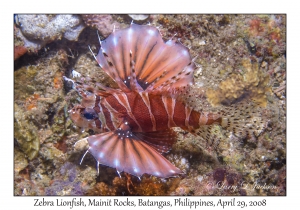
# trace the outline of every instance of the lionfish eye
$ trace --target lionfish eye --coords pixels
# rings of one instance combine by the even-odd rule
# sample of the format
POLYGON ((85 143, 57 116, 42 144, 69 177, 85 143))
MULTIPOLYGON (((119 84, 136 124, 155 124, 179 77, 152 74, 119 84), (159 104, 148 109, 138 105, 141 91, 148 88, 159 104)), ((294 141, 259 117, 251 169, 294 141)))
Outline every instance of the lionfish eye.
POLYGON ((95 119, 97 118, 97 114, 96 113, 93 109, 89 108, 86 108, 82 113, 83 117, 89 120, 95 119))

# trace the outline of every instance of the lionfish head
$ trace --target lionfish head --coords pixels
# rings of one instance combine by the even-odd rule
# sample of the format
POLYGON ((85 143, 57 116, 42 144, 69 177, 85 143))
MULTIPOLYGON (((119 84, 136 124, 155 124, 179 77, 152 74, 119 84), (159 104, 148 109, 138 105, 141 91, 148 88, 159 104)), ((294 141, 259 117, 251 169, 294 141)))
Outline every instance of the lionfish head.
POLYGON ((95 120, 98 119, 98 116, 95 110, 91 108, 82 106, 83 105, 75 105, 70 111, 69 109, 69 114, 71 119, 75 124, 77 126, 83 128, 87 128, 95 130, 96 129, 95 120))

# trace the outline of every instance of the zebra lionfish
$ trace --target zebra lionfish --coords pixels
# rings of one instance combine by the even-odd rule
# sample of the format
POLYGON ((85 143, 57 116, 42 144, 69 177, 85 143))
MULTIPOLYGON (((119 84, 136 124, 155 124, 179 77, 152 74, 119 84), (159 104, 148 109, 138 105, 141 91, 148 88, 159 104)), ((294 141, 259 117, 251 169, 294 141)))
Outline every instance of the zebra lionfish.
POLYGON ((91 153, 96 160, 98 170, 100 164, 115 168, 119 174, 125 172, 140 177, 145 173, 164 178, 175 176, 183 172, 169 162, 162 154, 168 152, 176 140, 176 136, 172 128, 178 127, 206 138, 210 137, 209 125, 218 124, 224 127, 238 126, 236 122, 225 115, 199 112, 192 108, 180 97, 193 83, 193 73, 196 68, 188 49, 175 39, 164 42, 158 29, 152 26, 131 24, 129 28, 114 31, 109 37, 100 42, 101 48, 95 58, 100 66, 117 84, 119 88, 115 89, 96 83, 97 88, 82 84, 66 78, 64 78, 73 82, 74 87, 82 97, 81 105, 76 105, 69 111, 71 119, 79 127, 91 129, 97 133, 84 139, 88 144, 88 149, 85 154, 91 153), (194 130, 204 128, 197 133, 194 130))

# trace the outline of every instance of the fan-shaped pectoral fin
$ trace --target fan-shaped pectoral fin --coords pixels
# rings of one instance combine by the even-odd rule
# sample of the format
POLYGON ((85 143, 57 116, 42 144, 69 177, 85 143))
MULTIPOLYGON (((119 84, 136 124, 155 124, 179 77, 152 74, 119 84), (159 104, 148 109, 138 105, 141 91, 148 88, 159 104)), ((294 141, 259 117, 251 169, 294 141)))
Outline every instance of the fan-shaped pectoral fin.
POLYGON ((119 172, 124 172, 140 177, 145 173, 159 177, 165 178, 175 176, 182 173, 179 169, 172 164, 155 149, 139 138, 141 136, 136 136, 130 129, 126 124, 122 124, 118 130, 99 134, 88 137, 87 139, 89 146, 88 151, 92 154, 99 164, 102 164, 111 167, 115 168, 119 172))

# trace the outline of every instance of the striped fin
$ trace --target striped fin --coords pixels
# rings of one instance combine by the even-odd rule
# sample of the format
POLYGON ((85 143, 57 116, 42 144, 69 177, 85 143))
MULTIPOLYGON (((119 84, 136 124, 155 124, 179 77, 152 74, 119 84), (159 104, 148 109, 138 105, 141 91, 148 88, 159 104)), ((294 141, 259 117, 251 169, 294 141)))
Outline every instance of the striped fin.
POLYGON ((245 100, 247 101, 240 102, 236 104, 230 105, 232 106, 222 108, 222 127, 233 132, 234 135, 242 139, 247 138, 257 138, 263 131, 267 125, 267 121, 263 120, 262 113, 263 113, 261 108, 256 106, 253 102, 245 100))
POLYGON ((199 121, 200 127, 196 130, 196 134, 202 137, 205 141, 206 147, 217 148, 217 147, 226 130, 232 132, 232 134, 240 139, 256 139, 263 132, 268 123, 263 120, 261 108, 256 106, 255 104, 248 100, 229 106, 221 107, 221 111, 217 114, 209 113, 201 113, 199 121))
POLYGON ((208 148, 217 149, 218 146, 221 140, 222 134, 222 130, 220 130, 218 125, 202 125, 197 131, 197 135, 203 138, 204 140, 204 145, 201 145, 205 148, 208 148))
MULTIPOLYGON (((135 134, 128 130, 119 129, 114 132, 109 132, 103 133, 96 135, 91 136, 87 139, 89 146, 88 152, 92 154, 99 164, 102 164, 111 167, 115 168, 119 173, 123 171, 125 172, 139 177, 146 173, 152 175, 159 177, 165 178, 175 176, 182 173, 180 170, 173 165, 164 157, 152 147, 140 139, 139 137, 145 137, 146 141, 152 138, 153 142, 157 142, 159 134, 135 134)), ((165 151, 163 146, 159 147, 165 151)), ((167 136, 171 134, 168 132, 167 136)))
POLYGON ((114 31, 109 37, 101 42, 101 48, 96 58, 96 59, 102 69, 118 84, 119 88, 125 92, 134 91, 139 92, 143 90, 150 92, 154 91, 159 92, 171 91, 190 84, 193 82, 193 72, 195 68, 195 65, 191 58, 188 48, 179 43, 174 40, 170 40, 165 43, 162 38, 157 28, 151 26, 131 24, 129 28, 114 31))

